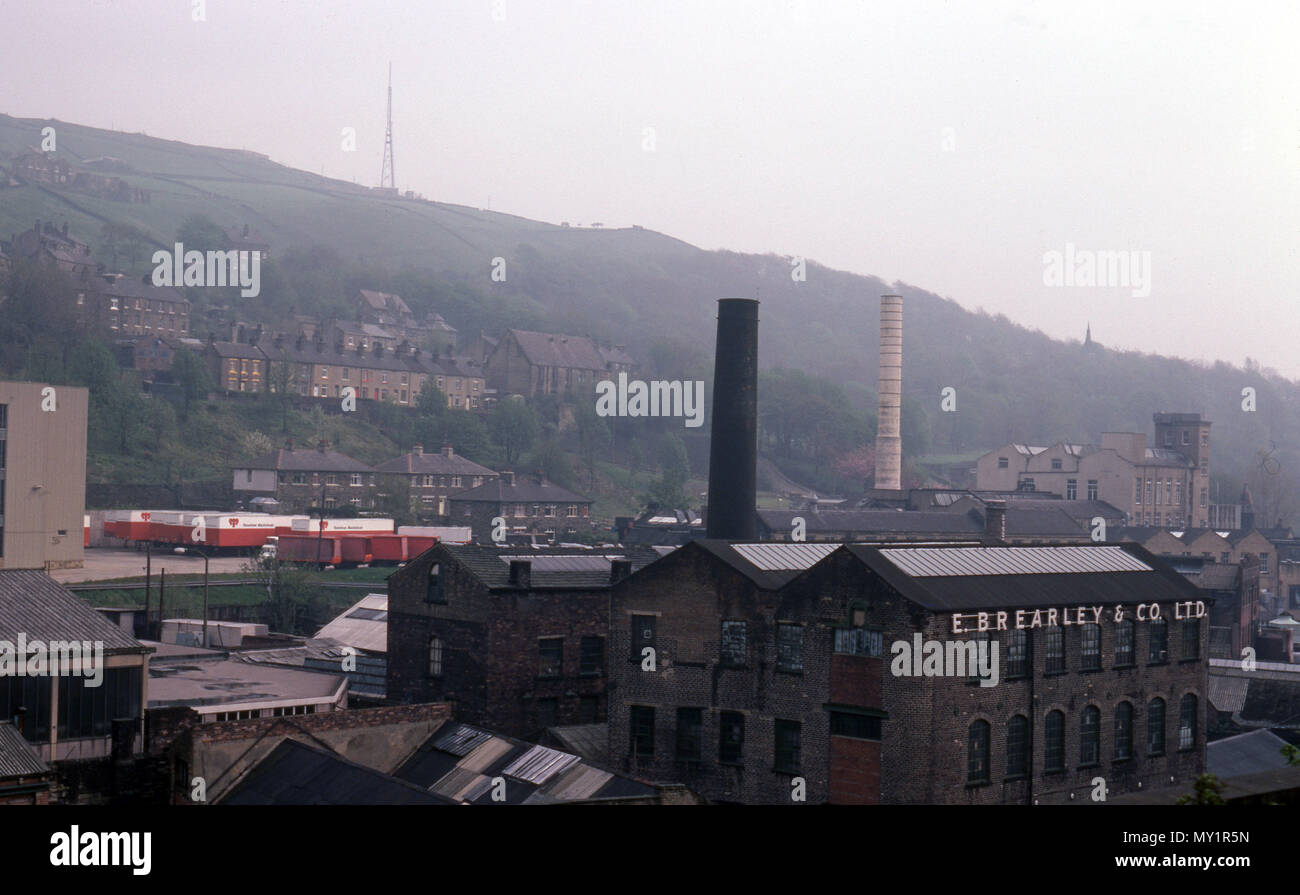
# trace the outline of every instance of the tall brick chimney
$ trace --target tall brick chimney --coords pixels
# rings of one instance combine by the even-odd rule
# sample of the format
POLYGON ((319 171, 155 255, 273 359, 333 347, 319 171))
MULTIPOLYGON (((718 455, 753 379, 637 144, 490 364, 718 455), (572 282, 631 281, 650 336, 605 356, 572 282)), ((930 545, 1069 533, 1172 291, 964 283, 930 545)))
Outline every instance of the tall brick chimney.
POLYGON ((758 301, 754 299, 726 298, 719 300, 710 446, 707 537, 734 540, 757 540, 756 500, 758 301))
POLYGON ((901 378, 902 356, 902 299, 899 295, 888 294, 880 297, 880 335, 878 397, 878 423, 874 488, 884 490, 901 490, 901 378))

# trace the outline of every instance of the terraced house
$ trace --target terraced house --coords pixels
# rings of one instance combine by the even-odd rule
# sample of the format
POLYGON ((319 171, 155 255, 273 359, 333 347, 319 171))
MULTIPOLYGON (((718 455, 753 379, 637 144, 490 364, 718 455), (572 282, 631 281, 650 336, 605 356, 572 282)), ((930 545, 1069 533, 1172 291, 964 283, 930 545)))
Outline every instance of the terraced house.
POLYGON ((448 517, 450 512, 448 501, 449 495, 478 487, 499 477, 495 471, 456 454, 451 444, 445 444, 438 453, 426 453, 421 444, 415 444, 411 452, 383 463, 375 467, 375 472, 408 477, 411 495, 417 498, 425 512, 441 517, 448 517))
POLYGON ((1190 785, 1205 766, 1208 623, 1195 615, 1198 592, 1187 580, 1137 544, 1002 546, 983 544, 747 544, 705 539, 689 543, 613 585, 611 603, 609 725, 611 764, 645 779, 680 783, 713 801, 759 804, 822 803, 1029 804, 1089 801, 1099 776, 1112 794, 1190 785), (940 677, 898 664, 899 643, 964 643, 984 637, 998 646, 997 684, 983 687, 975 671, 940 677))
POLYGON ((619 372, 633 372, 636 365, 623 346, 601 345, 589 337, 509 329, 495 346, 485 365, 488 385, 504 395, 594 394, 596 383, 602 380, 615 378, 619 372))
POLYGON ((237 497, 247 500, 256 497, 275 497, 288 512, 299 513, 317 505, 323 492, 325 508, 349 505, 362 509, 371 509, 374 505, 376 485, 376 470, 358 460, 330 449, 328 442, 320 441, 314 449, 296 449, 291 439, 282 447, 233 468, 233 489, 237 497))

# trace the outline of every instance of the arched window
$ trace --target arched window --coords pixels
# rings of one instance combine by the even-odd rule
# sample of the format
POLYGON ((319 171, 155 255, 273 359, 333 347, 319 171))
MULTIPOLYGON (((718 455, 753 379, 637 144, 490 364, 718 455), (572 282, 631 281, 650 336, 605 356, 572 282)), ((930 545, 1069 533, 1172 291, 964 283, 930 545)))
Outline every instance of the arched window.
POLYGON ((1018 777, 1028 775, 1028 718, 1018 714, 1009 720, 1007 726, 1007 777, 1018 777))
POLYGON ((1149 755, 1159 755, 1165 752, 1165 733, 1164 729, 1165 715, 1165 704, 1163 699, 1157 697, 1149 703, 1147 713, 1147 738, 1149 755))
POLYGON ((988 723, 979 719, 970 725, 969 732, 968 765, 968 782, 985 782, 989 780, 990 727, 988 723))
POLYGON ((1049 772, 1064 770, 1064 714, 1058 710, 1047 713, 1045 728, 1045 770, 1049 772))
POLYGON ((441 677, 443 664, 443 641, 436 635, 432 635, 429 640, 429 656, 428 669, 430 677, 441 677))
POLYGON ((1182 697, 1180 705, 1179 750, 1191 749, 1196 746, 1197 738, 1197 697, 1192 694, 1187 694, 1182 697))
POLYGON ((1124 701, 1117 706, 1115 716, 1115 740, 1114 757, 1118 760, 1132 758, 1133 708, 1130 702, 1124 701))
POLYGON ((1082 711, 1080 734, 1080 764, 1085 766, 1099 763, 1100 757, 1099 744, 1100 710, 1094 706, 1088 706, 1082 711))
POLYGON ((446 601, 444 592, 443 583, 440 573, 440 563, 434 563, 430 566, 427 584, 426 599, 426 603, 445 603, 446 601))

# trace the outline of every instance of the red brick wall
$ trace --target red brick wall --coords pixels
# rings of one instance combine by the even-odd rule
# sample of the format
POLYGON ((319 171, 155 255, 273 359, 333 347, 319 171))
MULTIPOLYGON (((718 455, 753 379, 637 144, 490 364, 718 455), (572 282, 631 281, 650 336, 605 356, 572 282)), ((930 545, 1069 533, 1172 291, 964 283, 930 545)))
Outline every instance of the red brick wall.
POLYGON ((829 802, 833 804, 880 804, 880 743, 840 736, 830 736, 830 773, 829 802))
POLYGON ((836 704, 872 708, 878 708, 881 703, 881 676, 884 664, 881 658, 856 656, 844 654, 832 654, 831 661, 830 701, 836 704))

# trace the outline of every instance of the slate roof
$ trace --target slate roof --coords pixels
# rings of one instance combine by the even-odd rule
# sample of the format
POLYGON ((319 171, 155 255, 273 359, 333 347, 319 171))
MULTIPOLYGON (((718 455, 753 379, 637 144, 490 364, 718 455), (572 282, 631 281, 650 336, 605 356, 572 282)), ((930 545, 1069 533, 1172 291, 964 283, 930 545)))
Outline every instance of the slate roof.
POLYGON ((563 504, 592 502, 592 498, 580 495, 550 481, 542 481, 530 476, 516 476, 513 484, 507 484, 498 476, 480 486, 451 494, 448 499, 454 501, 503 503, 550 503, 563 504))
POLYGON ((551 727, 547 729, 547 735, 557 743, 561 749, 598 763, 606 762, 608 755, 609 728, 607 724, 592 724, 551 727))
POLYGON ((395 772, 395 776, 460 803, 493 804, 492 778, 505 777, 504 804, 551 804, 623 796, 654 796, 654 787, 595 766, 574 754, 496 734, 475 726, 449 721, 440 728, 395 772))
POLYGON ((207 342, 207 348, 212 351, 219 357, 247 358, 251 359, 264 360, 265 356, 256 346, 238 342, 218 341, 207 342))
POLYGON ((1213 562, 1206 562, 1196 574, 1185 573, 1198 588, 1204 590, 1224 590, 1233 591, 1238 588, 1240 579, 1241 569, 1238 565, 1213 562))
POLYGON ((587 337, 512 329, 508 331, 514 338, 529 363, 535 365, 573 368, 602 371, 608 369, 606 358, 593 340, 587 337))
POLYGON ((15 643, 22 632, 28 641, 103 641, 105 653, 124 652, 148 653, 148 648, 127 634, 80 598, 40 570, 0 570, 0 639, 15 643))
POLYGON ((1206 749, 1207 771, 1222 779, 1266 771, 1290 766, 1280 750, 1288 743, 1265 728, 1240 734, 1208 743, 1206 749))
POLYGON ((372 468, 357 460, 335 451, 303 448, 291 450, 284 448, 279 448, 245 463, 237 463, 234 468, 243 469, 266 469, 284 471, 336 472, 374 472, 372 468))
POLYGON ((401 297, 396 294, 360 289, 360 297, 373 309, 379 311, 389 310, 399 314, 411 314, 410 309, 401 297))
MULTIPOLYGON (((157 286, 132 276, 121 276, 112 279, 106 278, 93 285, 94 290, 113 297, 136 298, 188 303, 183 294, 175 287, 157 286)), ((85 263, 90 259, 80 258, 81 263, 85 263)))
MULTIPOLYGON (((579 589, 591 589, 609 586, 611 559, 631 560, 633 572, 660 558, 658 553, 647 547, 635 546, 623 548, 592 549, 555 547, 539 548, 527 548, 526 559, 535 560, 545 557, 571 557, 594 562, 592 568, 550 570, 534 566, 530 571, 530 588, 579 589)), ((495 589, 510 589, 514 587, 509 581, 509 558, 522 556, 520 547, 501 547, 481 545, 458 545, 440 544, 432 549, 444 551, 487 587, 495 589)))
POLYGON ((494 477, 498 475, 495 471, 454 453, 449 457, 440 451, 419 453, 411 452, 384 462, 374 467, 377 472, 419 474, 452 475, 472 475, 494 477))
POLYGON ((35 776, 49 774, 52 770, 34 751, 13 723, 6 721, 0 723, 0 779, 23 776, 35 776))
POLYGON ((328 751, 290 739, 285 739, 217 801, 224 805, 446 805, 455 802, 423 788, 356 763, 328 751))

